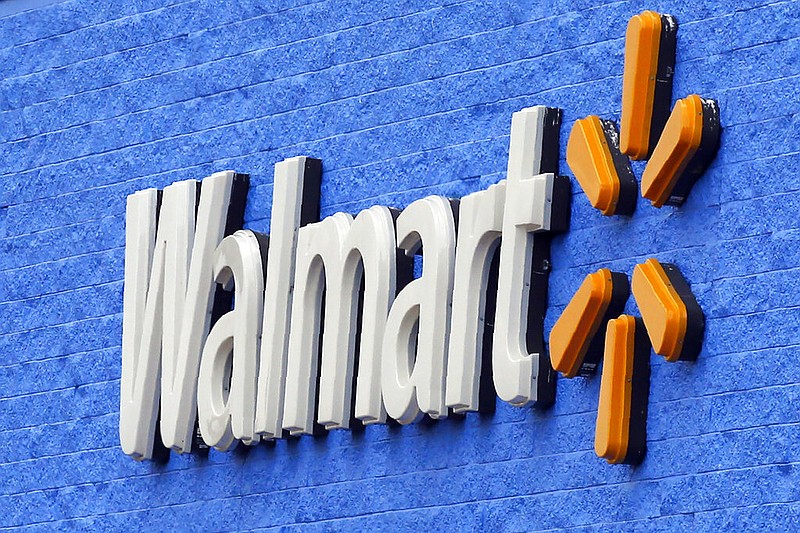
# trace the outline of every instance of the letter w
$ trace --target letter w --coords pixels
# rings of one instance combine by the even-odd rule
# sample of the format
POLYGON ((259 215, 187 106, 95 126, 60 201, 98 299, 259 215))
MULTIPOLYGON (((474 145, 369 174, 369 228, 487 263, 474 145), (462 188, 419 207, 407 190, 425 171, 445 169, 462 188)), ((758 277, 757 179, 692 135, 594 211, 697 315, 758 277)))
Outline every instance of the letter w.
POLYGON ((159 379, 160 383, 160 430, 164 445, 180 453, 190 451, 196 416, 196 392, 200 355, 210 326, 215 287, 212 272, 213 252, 223 237, 241 227, 249 176, 228 171, 213 174, 200 184, 195 180, 178 182, 166 187, 161 195, 155 188, 140 191, 128 197, 126 212, 126 241, 123 310, 122 369, 120 388, 120 440, 123 452, 139 460, 152 458, 156 424, 159 414, 159 379))

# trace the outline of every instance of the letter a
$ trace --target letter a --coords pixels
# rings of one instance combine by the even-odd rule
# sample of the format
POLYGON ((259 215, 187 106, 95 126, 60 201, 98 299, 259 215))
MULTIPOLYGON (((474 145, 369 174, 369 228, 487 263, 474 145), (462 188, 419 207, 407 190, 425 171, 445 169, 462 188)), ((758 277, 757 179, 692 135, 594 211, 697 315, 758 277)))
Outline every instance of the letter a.
POLYGON ((445 401, 445 380, 454 270, 456 235, 452 204, 447 199, 434 196, 413 202, 398 217, 396 225, 398 247, 411 257, 422 246, 424 250, 423 272, 420 278, 412 281, 402 289, 391 307, 384 334, 382 372, 383 397, 387 414, 402 424, 408 424, 427 414, 434 418, 443 418, 447 416, 445 401))

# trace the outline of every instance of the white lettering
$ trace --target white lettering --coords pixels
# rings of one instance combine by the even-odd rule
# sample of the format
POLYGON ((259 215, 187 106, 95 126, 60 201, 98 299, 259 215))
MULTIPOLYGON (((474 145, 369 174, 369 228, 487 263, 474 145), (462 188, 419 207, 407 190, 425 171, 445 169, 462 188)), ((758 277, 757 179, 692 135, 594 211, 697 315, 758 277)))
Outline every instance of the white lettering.
POLYGON ((501 399, 517 406, 524 406, 537 400, 537 382, 541 357, 548 357, 542 353, 529 353, 526 338, 534 242, 533 233, 550 230, 551 206, 555 175, 541 174, 548 110, 540 105, 513 113, 506 188, 505 212, 503 220, 493 352, 493 374, 496 391, 501 399))
POLYGON ((452 206, 447 199, 440 197, 429 197, 414 202, 401 213, 396 222, 398 247, 412 257, 422 245, 424 250, 422 275, 403 288, 392 305, 387 322, 383 345, 382 381, 384 403, 388 414, 402 424, 409 424, 426 413, 435 418, 447 417, 444 394, 447 351, 454 270, 456 235, 452 206))
POLYGON ((349 428, 352 414, 353 386, 359 313, 358 306, 362 280, 364 280, 362 323, 358 361, 358 381, 356 392, 355 416, 369 423, 385 421, 380 385, 380 353, 386 319, 395 293, 395 240, 393 219, 389 208, 375 206, 360 213, 354 221, 350 215, 339 213, 321 222, 301 228, 298 240, 297 260, 288 363, 284 428, 294 434, 313 433, 313 413, 317 371, 319 375, 317 422, 327 429, 349 428), (316 369, 319 350, 321 292, 325 286, 325 305, 320 368, 316 369))
POLYGON ((180 453, 190 451, 196 411, 196 387, 201 348, 208 331, 214 292, 211 269, 214 250, 224 235, 232 199, 236 198, 237 206, 233 218, 242 219, 238 208, 243 207, 246 179, 231 172, 216 173, 202 181, 203 192, 195 215, 198 182, 191 180, 176 183, 164 189, 161 208, 157 210, 157 192, 151 189, 131 195, 128 199, 126 237, 126 262, 123 328, 123 368, 121 384, 120 436, 124 452, 138 459, 151 458, 158 406, 158 379, 161 378, 161 432, 164 445, 180 453))
MULTIPOLYGON (((342 213, 338 213, 318 223, 308 225, 300 229, 297 248, 297 262, 290 333, 283 421, 284 428, 293 435, 313 433, 319 366, 319 346, 322 298, 326 280, 338 279, 338 265, 342 264, 341 252, 352 222, 352 216, 342 213)), ((324 335, 329 355, 338 348, 345 353, 341 354, 346 358, 355 330, 342 331, 341 326, 345 325, 340 313, 345 312, 341 284, 329 283, 326 295, 324 335)), ((352 376, 352 358, 345 362, 346 367, 339 374, 352 376)), ((353 327, 356 318, 353 312, 356 308, 350 303, 349 308, 348 324, 353 327)), ((345 393, 351 389, 350 382, 345 379, 339 385, 339 390, 345 393)), ((349 297, 357 293, 351 290, 349 297)))
POLYGON ((295 157, 276 164, 275 169, 269 251, 264 299, 263 332, 260 354, 256 414, 256 431, 264 438, 279 438, 282 434, 282 417, 284 410, 284 394, 293 284, 295 272, 295 255, 298 231, 302 223, 316 217, 318 208, 312 199, 315 195, 318 203, 321 162, 305 157, 295 157))
POLYGON ((451 327, 447 370, 446 403, 456 412, 475 411, 479 410, 479 389, 482 366, 485 317, 490 269, 493 257, 500 244, 506 190, 505 181, 461 199, 459 214, 451 327))
POLYGON ((261 335, 264 281, 260 246, 257 236, 251 231, 241 230, 222 240, 215 253, 214 262, 215 281, 228 291, 235 290, 234 308, 217 320, 208 336, 202 355, 198 379, 198 413, 199 425, 204 442, 221 451, 228 450, 236 438, 248 444, 259 441, 254 431, 255 405, 259 348, 258 343, 261 335))

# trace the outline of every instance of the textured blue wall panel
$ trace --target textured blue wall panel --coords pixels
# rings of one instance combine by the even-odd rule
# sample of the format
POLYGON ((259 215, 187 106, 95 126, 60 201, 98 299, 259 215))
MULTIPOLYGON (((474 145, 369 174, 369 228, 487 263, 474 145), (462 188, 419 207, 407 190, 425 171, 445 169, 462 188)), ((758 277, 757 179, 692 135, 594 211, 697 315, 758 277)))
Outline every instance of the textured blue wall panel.
MULTIPOLYGON (((800 119, 800 1, 679 2, 466 1, 357 1, 68 0, 0 18, 0 529, 42 530, 505 531, 568 529, 574 531, 788 530, 800 520, 800 224, 800 119), (696 93, 719 101, 724 130, 718 156, 682 208, 656 209, 640 198, 633 218, 600 216, 573 180, 571 231, 554 239, 547 332, 587 274, 603 266, 627 273, 649 256, 680 265, 707 317, 704 347, 697 362, 672 364, 652 355, 647 455, 640 467, 609 466, 592 451, 600 378, 559 381, 555 407, 545 411, 498 405, 496 413, 399 427, 376 426, 220 453, 173 455, 166 464, 135 462, 120 452, 118 434, 125 198, 134 191, 230 169, 252 175, 244 225, 269 232, 274 163, 290 156, 307 155, 323 159, 322 213, 356 212, 375 204, 403 207, 428 194, 461 197, 505 178, 511 113, 539 103, 564 108, 560 166, 566 175, 566 138, 573 121, 589 114, 619 120, 626 21, 644 7, 671 13, 679 22, 674 98, 696 93)), ((631 299, 625 310, 639 313, 631 299)))

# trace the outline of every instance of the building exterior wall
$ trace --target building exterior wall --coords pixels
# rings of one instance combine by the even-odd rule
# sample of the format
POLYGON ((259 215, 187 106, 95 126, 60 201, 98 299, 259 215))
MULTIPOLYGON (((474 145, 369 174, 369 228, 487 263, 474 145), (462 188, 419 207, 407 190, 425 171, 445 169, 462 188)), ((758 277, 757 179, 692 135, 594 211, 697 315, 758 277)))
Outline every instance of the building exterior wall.
POLYGON ((315 0, 213 2, 197 0, 69 0, 0 18, 0 528, 115 530, 434 530, 651 530, 790 529, 800 518, 800 282, 798 83, 800 72, 800 2, 611 2, 469 0, 456 2, 315 0), (120 451, 118 434, 125 196, 138 190, 232 169, 252 176, 244 227, 269 233, 273 164, 287 157, 309 155, 323 160, 322 215, 359 211, 377 203, 401 208, 431 193, 458 198, 505 177, 511 113, 538 103, 563 109, 561 174, 571 175, 563 158, 570 126, 589 113, 619 120, 625 26, 644 7, 673 14, 679 23, 674 99, 693 93, 719 101, 723 129, 720 152, 683 207, 656 209, 641 197, 634 217, 602 217, 573 182, 571 231, 553 241, 547 332, 586 274, 604 266, 627 273, 649 256, 680 266, 707 317, 704 347, 697 362, 672 364, 653 354, 646 459, 637 467, 607 464, 592 451, 600 377, 559 380, 556 405, 549 410, 517 409, 498 401, 497 413, 400 427, 371 426, 359 434, 341 431, 220 453, 173 455, 166 464, 133 461, 120 451))

